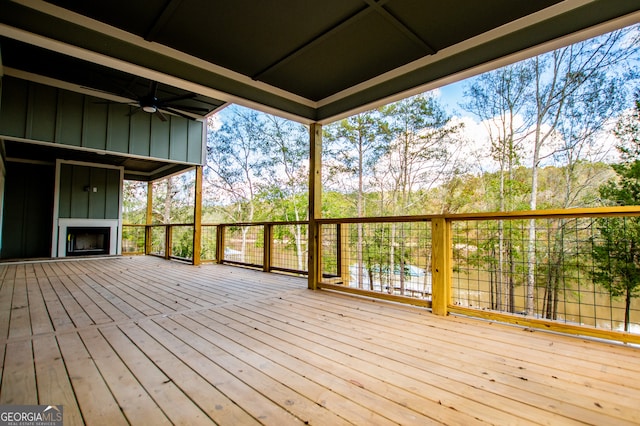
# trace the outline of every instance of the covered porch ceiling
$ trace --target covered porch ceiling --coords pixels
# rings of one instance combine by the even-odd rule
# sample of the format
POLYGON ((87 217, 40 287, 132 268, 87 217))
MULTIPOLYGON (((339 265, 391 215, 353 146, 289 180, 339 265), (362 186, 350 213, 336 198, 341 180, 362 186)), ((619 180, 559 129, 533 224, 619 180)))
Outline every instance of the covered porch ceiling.
POLYGON ((243 1, 161 0, 127 1, 18 0, 0 2, 0 46, 5 74, 108 98, 135 100, 146 93, 153 82, 158 82, 158 98, 180 98, 178 111, 201 119, 233 103, 307 123, 325 123, 461 79, 536 54, 640 21, 640 0, 448 0, 405 0, 243 1))

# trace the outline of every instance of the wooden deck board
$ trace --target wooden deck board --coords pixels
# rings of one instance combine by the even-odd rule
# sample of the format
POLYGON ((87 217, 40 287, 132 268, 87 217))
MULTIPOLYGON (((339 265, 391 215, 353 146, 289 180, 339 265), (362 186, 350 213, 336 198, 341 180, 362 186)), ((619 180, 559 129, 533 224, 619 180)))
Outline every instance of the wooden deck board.
POLYGON ((151 424, 156 425, 171 424, 160 408, 150 396, 119 356, 115 353, 110 345, 96 328, 81 330, 80 336, 90 355, 122 411, 130 423, 137 424, 151 424))
POLYGON ((19 404, 37 404, 37 396, 36 379, 33 359, 32 342, 29 340, 19 340, 21 341, 11 342, 6 345, 4 361, 4 367, 2 379, 2 386, 0 389, 0 404, 14 405, 19 404))
POLYGON ((50 318, 45 301, 42 294, 41 283, 47 281, 46 277, 37 277, 27 281, 27 285, 29 309, 32 329, 32 334, 37 335, 47 333, 53 331, 53 325, 50 318))
POLYGON ((33 349, 35 357, 34 361, 35 365, 37 381, 38 400, 40 404, 55 405, 63 405, 64 409, 65 420, 72 424, 81 424, 82 420, 79 409, 72 386, 59 349, 57 339, 53 336, 50 335, 33 339, 33 349))
POLYGON ((529 330, 518 327, 460 317, 437 317, 424 309, 326 291, 307 291, 305 279, 219 265, 192 266, 151 257, 109 257, 86 260, 0 264, 0 404, 63 404, 66 425, 93 424, 269 425, 310 424, 334 425, 449 424, 640 424, 640 348, 529 330))
POLYGON ((137 346, 132 346, 131 341, 125 333, 117 327, 105 327, 100 331, 105 338, 122 359, 135 377, 154 400, 157 405, 162 408, 170 422, 174 424, 185 425, 198 424, 204 421, 207 415, 167 376, 137 346))
MULTIPOLYGON (((546 362, 541 358, 535 360, 529 356, 529 362, 523 362, 480 350, 474 350, 475 364, 469 365, 466 353, 469 349, 462 346, 459 351, 446 352, 456 341, 443 341, 438 338, 433 338, 428 341, 421 342, 415 339, 410 333, 398 331, 387 338, 389 348, 407 353, 422 351, 428 357, 428 361, 438 365, 443 365, 459 370, 466 370, 479 377, 485 377, 503 384, 511 384, 526 379, 530 388, 538 388, 538 393, 547 394, 549 389, 557 388, 557 381, 563 381, 561 388, 572 396, 593 398, 601 403, 606 402, 624 406, 628 409, 635 409, 637 402, 640 398, 640 394, 632 389, 612 385, 604 380, 607 374, 599 373, 599 379, 590 381, 587 388, 583 380, 575 381, 576 378, 583 379, 572 371, 563 371, 559 368, 550 372, 549 365, 542 365, 539 361, 546 362)), ((356 326, 353 331, 366 335, 369 322, 356 326)), ((493 350, 510 351, 511 348, 504 345, 495 345, 493 350)))
MULTIPOLYGON (((128 422, 105 381, 100 371, 88 352, 83 341, 77 333, 64 333, 57 337, 65 365, 70 376, 70 380, 80 409, 82 418, 86 424, 97 424, 126 425, 128 422)), ((68 418, 65 409, 63 422, 67 422, 68 418)))
MULTIPOLYGON (((426 341, 424 346, 408 346, 403 342, 398 341, 385 345, 386 339, 379 343, 374 334, 369 337, 372 342, 365 355, 355 349, 363 336, 367 336, 366 328, 353 330, 351 318, 343 321, 345 326, 342 333, 324 325, 322 320, 310 320, 308 311, 299 314, 295 313, 296 309, 304 309, 292 305, 284 309, 275 309, 264 306, 259 306, 261 312, 273 311, 271 318, 288 318, 289 326, 303 332, 308 330, 310 335, 320 335, 333 341, 338 337, 339 345, 334 342, 331 346, 326 341, 318 340, 319 345, 336 348, 353 357, 360 355, 368 364, 376 364, 388 359, 385 369, 376 373, 378 378, 388 369, 394 369, 397 375, 408 374, 413 378, 423 377, 428 383, 439 385, 444 389, 454 388, 467 398, 480 397, 477 402, 488 399, 486 395, 478 395, 473 389, 478 388, 486 390, 493 404, 516 408, 518 404, 526 404, 522 408, 523 412, 532 412, 526 405, 538 406, 549 399, 553 400, 551 412, 557 409, 558 413, 571 412, 573 418, 586 422, 593 420, 600 424, 599 418, 604 421, 607 415, 615 417, 622 413, 621 422, 627 416, 634 421, 640 421, 637 416, 635 404, 626 407, 613 399, 607 404, 597 399, 603 408, 599 408, 593 404, 580 405, 587 396, 594 397, 589 389, 589 395, 579 396, 567 391, 567 387, 543 386, 530 379, 524 371, 525 367, 518 368, 505 375, 466 372, 468 361, 453 366, 450 354, 446 353, 438 359, 438 352, 428 353, 424 349, 430 346, 426 341), (608 414, 603 417, 601 411, 607 410, 608 414)), ((549 413, 540 411, 538 418, 530 418, 538 423, 549 417, 549 413)), ((387 330, 383 330, 383 334, 390 336, 394 334, 397 327, 387 326, 387 330)), ((483 366, 486 371, 491 367, 491 363, 483 366)), ((508 347, 503 346, 501 351, 509 351, 508 347)))
MULTIPOLYGON (((209 382, 192 369, 180 358, 172 353, 153 337, 135 325, 121 326, 122 330, 131 340, 168 378, 167 384, 172 383, 193 401, 212 420, 217 424, 240 425, 260 424, 257 420, 252 417, 238 405, 225 396, 215 385, 209 382)), ((200 424, 206 424, 205 420, 200 424)))
MULTIPOLYGON (((395 415, 399 411, 397 406, 389 404, 394 401, 402 401, 402 405, 420 413, 424 408, 436 421, 451 422, 451 412, 465 406, 464 415, 477 415, 480 419, 485 415, 492 415, 494 410, 491 405, 479 403, 471 398, 476 392, 474 387, 460 381, 451 380, 421 369, 407 362, 397 361, 402 355, 393 351, 386 353, 374 353, 367 350, 373 342, 365 342, 359 339, 333 333, 302 322, 288 319, 285 324, 278 324, 276 319, 278 315, 262 317, 252 311, 238 306, 237 311, 252 318, 259 327, 279 340, 308 347, 314 357, 321 356, 330 362, 329 369, 334 372, 340 366, 342 371, 340 375, 356 386, 371 389, 381 398, 390 398, 391 401, 378 400, 372 407, 381 408, 380 414, 395 415), (308 340, 303 343, 295 343, 301 339, 308 340), (446 387, 451 387, 455 391, 449 391, 446 387), (418 393, 417 398, 412 393, 418 393)), ((541 419, 549 417, 549 413, 543 410, 537 411, 535 408, 526 412, 535 412, 541 419)), ((508 418, 514 419, 514 415, 503 411, 499 416, 503 421, 508 418)), ((406 423, 407 419, 395 417, 391 420, 401 423, 406 423)), ((490 404, 501 403, 498 395, 490 404)), ((517 421, 524 424, 524 418, 517 421)))
MULTIPOLYGON (((391 323, 377 315, 367 315, 363 309, 351 310, 347 300, 345 305, 338 303, 328 304, 323 300, 313 297, 299 298, 288 309, 293 312, 303 310, 306 318, 314 309, 320 312, 334 313, 338 312, 349 317, 350 330, 360 335, 375 335, 384 333, 387 347, 398 350, 407 344, 409 353, 424 352, 430 361, 437 361, 438 354, 447 353, 442 362, 450 365, 457 361, 456 366, 461 367, 467 364, 466 352, 472 350, 478 362, 477 369, 483 373, 481 362, 488 364, 494 372, 501 374, 511 374, 519 380, 525 374, 528 381, 535 377, 550 386, 555 380, 567 380, 567 386, 574 386, 571 390, 576 392, 588 390, 590 395, 598 395, 593 390, 602 389, 602 398, 610 398, 623 403, 628 402, 632 408, 640 398, 640 393, 637 389, 638 383, 634 383, 624 388, 613 386, 607 382, 611 369, 606 372, 602 371, 603 364, 615 359, 614 368, 623 371, 615 373, 620 381, 627 374, 631 374, 638 369, 638 360, 630 357, 627 349, 617 345, 610 345, 609 358, 600 360, 595 356, 588 357, 591 363, 582 365, 577 370, 574 364, 562 364, 554 367, 553 375, 549 375, 549 352, 543 352, 553 347, 555 352, 566 353, 561 347, 573 344, 575 348, 571 353, 571 358, 580 358, 580 354, 591 349, 588 344, 583 347, 582 342, 572 338, 567 342, 562 342, 555 336, 556 344, 552 340, 532 353, 530 346, 517 353, 519 342, 514 340, 512 334, 509 342, 499 343, 500 333, 495 324, 484 324, 492 328, 491 336, 496 344, 483 347, 481 339, 475 340, 478 335, 470 334, 461 341, 450 338, 452 333, 441 333, 427 338, 397 327, 391 333, 383 328, 391 323), (506 350, 513 355, 522 354, 522 359, 502 357, 506 350), (459 347, 459 351, 445 352, 452 345, 459 347), (594 379, 588 383, 588 388, 584 386, 584 377, 594 379), (625 368, 630 365, 634 367, 629 371, 625 368)), ((467 324, 452 325, 457 333, 463 333, 467 324)), ((410 323, 412 319, 396 317, 392 323, 410 323)), ((470 333, 477 332, 479 323, 475 321, 469 328, 470 333)), ((425 321, 418 322, 422 325, 428 325, 425 321)))

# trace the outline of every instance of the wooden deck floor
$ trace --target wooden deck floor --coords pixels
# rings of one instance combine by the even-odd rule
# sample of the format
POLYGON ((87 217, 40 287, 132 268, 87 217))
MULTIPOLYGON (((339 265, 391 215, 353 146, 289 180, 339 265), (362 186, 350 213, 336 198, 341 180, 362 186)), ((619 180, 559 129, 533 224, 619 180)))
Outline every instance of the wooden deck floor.
POLYGON ((437 317, 423 309, 322 291, 307 291, 306 280, 218 265, 195 267, 148 257, 120 258, 2 265, 0 296, 0 404, 63 404, 65 425, 174 424, 268 425, 311 424, 323 425, 452 424, 586 424, 609 425, 640 424, 640 349, 457 317, 437 317))

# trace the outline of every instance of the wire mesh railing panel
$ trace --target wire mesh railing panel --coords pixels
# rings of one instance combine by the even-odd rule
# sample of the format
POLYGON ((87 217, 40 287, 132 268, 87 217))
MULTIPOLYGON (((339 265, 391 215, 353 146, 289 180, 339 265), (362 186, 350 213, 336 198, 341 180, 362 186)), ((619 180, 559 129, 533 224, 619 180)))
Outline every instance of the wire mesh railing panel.
POLYGON ((176 258, 192 260, 193 258, 193 245, 194 225, 171 225, 170 229, 172 233, 171 238, 171 256, 176 258))
POLYGON ((225 232, 224 239, 225 243, 224 252, 224 261, 236 262, 256 266, 262 266, 264 263, 264 225, 250 225, 224 226, 225 232))
POLYGON ((163 225, 159 226, 151 226, 150 234, 151 236, 150 254, 161 256, 165 256, 166 251, 166 236, 167 228, 163 225))
POLYGON ((342 243, 341 240, 341 228, 343 226, 345 230, 348 225, 340 224, 324 224, 320 226, 322 246, 322 255, 321 259, 323 276, 339 277, 343 271, 341 269, 341 261, 342 261, 340 248, 342 243))
POLYGON ((144 225, 128 225, 124 224, 122 231, 122 254, 144 254, 145 250, 145 235, 146 229, 144 225))
POLYGON ((216 261, 217 259, 216 253, 217 247, 217 225, 202 225, 201 230, 201 260, 206 261, 216 261))
POLYGON ((277 224, 272 226, 271 267, 277 269, 288 271, 292 271, 308 272, 308 224, 277 224))
POLYGON ((452 303, 459 306, 510 313, 571 324, 591 326, 608 330, 640 332, 640 301, 629 296, 640 293, 640 258, 638 244, 638 217, 575 218, 562 217, 556 218, 453 221, 453 267, 452 303))
POLYGON ((334 273, 342 276, 343 284, 354 288, 396 295, 430 300, 432 291, 431 262, 431 223, 427 221, 405 222, 389 222, 342 223, 338 226, 328 224, 322 226, 324 272, 330 275, 334 273), (331 252, 330 247, 335 247, 335 253, 331 252))

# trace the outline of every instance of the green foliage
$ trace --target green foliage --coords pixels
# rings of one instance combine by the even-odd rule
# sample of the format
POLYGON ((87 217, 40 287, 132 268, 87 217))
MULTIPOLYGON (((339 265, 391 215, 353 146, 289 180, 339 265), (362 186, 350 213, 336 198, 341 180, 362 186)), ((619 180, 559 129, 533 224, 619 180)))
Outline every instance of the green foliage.
POLYGON ((123 183, 123 209, 122 213, 123 219, 123 223, 128 224, 146 224, 147 183, 144 182, 125 180, 123 183))
POLYGON ((596 269, 593 273, 594 281, 607 289, 613 297, 625 296, 628 292, 634 297, 640 295, 640 217, 622 219, 614 218, 604 218, 596 220, 598 235, 594 240, 593 253, 596 269))
MULTIPOLYGON (((594 282, 602 286, 614 297, 625 296, 625 330, 628 330, 631 299, 640 295, 640 217, 628 218, 603 218, 596 221, 598 234, 593 238, 593 248, 594 270, 592 274, 594 282)), ((604 201, 616 205, 640 205, 640 91, 636 97, 634 114, 620 120, 616 133, 620 141, 618 148, 622 162, 613 166, 618 178, 613 179, 600 187, 600 195, 604 201)))

